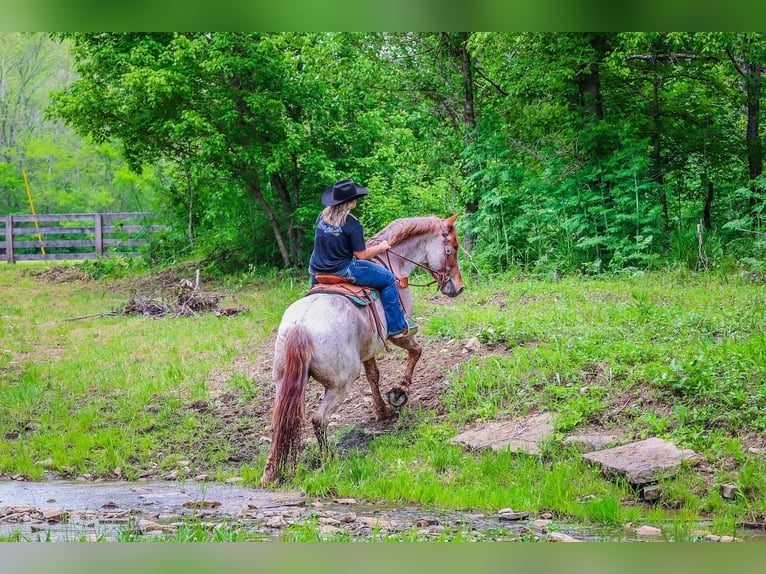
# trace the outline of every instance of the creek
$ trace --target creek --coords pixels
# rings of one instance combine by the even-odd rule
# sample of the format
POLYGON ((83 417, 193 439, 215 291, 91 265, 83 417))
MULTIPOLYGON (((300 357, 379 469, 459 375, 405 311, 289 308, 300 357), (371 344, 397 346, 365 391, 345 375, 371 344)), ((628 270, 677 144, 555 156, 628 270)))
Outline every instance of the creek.
MULTIPOLYGON (((255 539, 278 539, 289 528, 313 519, 321 537, 330 539, 345 536, 355 540, 372 540, 409 533, 405 538, 421 540, 442 539, 460 532, 462 540, 545 540, 618 541, 663 540, 625 528, 563 523, 548 516, 535 517, 520 513, 485 513, 428 509, 418 506, 343 499, 310 499, 299 492, 271 491, 215 482, 126 481, 71 481, 57 480, 38 482, 0 480, 0 537, 16 536, 23 541, 62 541, 123 540, 128 532, 134 533, 133 539, 171 536, 184 526, 191 524, 215 530, 224 526, 242 528, 254 534, 255 539)), ((766 541, 763 531, 744 530, 737 533, 737 539, 766 541)), ((710 525, 698 524, 700 531, 710 525)))

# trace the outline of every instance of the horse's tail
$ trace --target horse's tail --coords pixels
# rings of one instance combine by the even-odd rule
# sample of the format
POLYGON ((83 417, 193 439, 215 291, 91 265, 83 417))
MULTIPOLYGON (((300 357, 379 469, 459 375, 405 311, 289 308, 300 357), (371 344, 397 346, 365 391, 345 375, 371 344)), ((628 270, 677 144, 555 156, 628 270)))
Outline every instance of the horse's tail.
POLYGON ((284 471, 294 469, 301 443, 305 406, 305 395, 308 378, 309 365, 314 352, 314 347, 311 335, 305 325, 295 325, 287 330, 283 341, 281 356, 275 357, 275 367, 274 372, 277 388, 272 421, 272 439, 271 448, 261 481, 262 486, 266 486, 281 479, 284 471))

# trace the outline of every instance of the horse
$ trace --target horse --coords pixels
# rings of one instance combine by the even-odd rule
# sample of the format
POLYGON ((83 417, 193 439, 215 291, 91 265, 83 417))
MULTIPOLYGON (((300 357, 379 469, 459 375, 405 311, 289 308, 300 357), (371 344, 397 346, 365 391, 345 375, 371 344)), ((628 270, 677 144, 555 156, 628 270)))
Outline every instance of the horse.
MULTIPOLYGON (((372 392, 373 406, 377 421, 391 417, 396 409, 406 404, 414 370, 423 350, 413 335, 389 339, 391 343, 408 351, 406 368, 401 380, 387 392, 387 405, 381 395, 379 384, 380 373, 374 356, 386 347, 387 329, 382 304, 379 298, 374 302, 379 320, 378 333, 367 316, 367 311, 344 296, 322 293, 309 295, 292 303, 284 312, 277 334, 272 374, 277 388, 272 417, 272 442, 261 481, 263 487, 282 480, 286 472, 294 469, 301 446, 307 384, 310 377, 324 386, 324 395, 311 420, 321 454, 328 454, 327 425, 330 417, 345 399, 363 367, 372 392)), ((459 214, 445 219, 434 216, 397 219, 369 239, 368 246, 387 240, 391 249, 373 260, 387 267, 395 275, 403 308, 408 317, 412 315, 413 301, 408 276, 418 266, 430 273, 440 292, 450 297, 456 297, 465 289, 457 257, 459 245, 454 224, 459 214)))

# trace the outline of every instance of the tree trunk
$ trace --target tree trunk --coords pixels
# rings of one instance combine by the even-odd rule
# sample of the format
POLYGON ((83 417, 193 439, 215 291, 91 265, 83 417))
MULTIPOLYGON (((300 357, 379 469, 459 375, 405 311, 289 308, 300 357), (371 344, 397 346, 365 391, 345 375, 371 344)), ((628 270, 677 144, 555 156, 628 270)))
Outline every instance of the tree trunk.
POLYGON ((703 212, 703 221, 704 227, 708 230, 712 228, 711 221, 712 205, 714 197, 714 186, 712 181, 708 179, 707 184, 707 192, 703 212))
POLYGON ((190 169, 188 164, 184 165, 189 197, 188 204, 188 223, 187 232, 191 249, 194 250, 194 229, 193 216, 194 194, 194 188, 190 169))
POLYGON ((581 66, 581 74, 578 84, 582 113, 586 118, 595 120, 597 122, 603 119, 604 115, 601 93, 600 74, 599 67, 606 53, 606 34, 592 34, 589 39, 589 43, 593 51, 594 56, 593 61, 587 63, 581 66))
POLYGON ((461 32, 460 39, 461 73, 463 78, 464 98, 464 123, 466 128, 465 135, 466 143, 470 143, 473 131, 476 126, 474 103, 473 76, 473 71, 470 53, 467 48, 467 44, 469 40, 469 34, 465 32, 461 32))
POLYGON ((260 183, 256 174, 247 174, 244 178, 247 187, 262 209, 268 220, 271 226, 285 267, 290 267, 292 262, 279 225, 279 221, 263 195, 260 183))
POLYGON ((762 147, 759 132, 760 123, 759 121, 763 66, 759 63, 746 63, 744 67, 745 75, 745 86, 747 102, 747 117, 746 140, 749 176, 753 193, 750 200, 750 206, 754 207, 758 202, 757 189, 754 182, 763 172, 763 164, 762 147))
POLYGON ((293 211, 299 206, 298 181, 292 180, 289 185, 279 174, 273 174, 271 178, 272 185, 277 192, 284 215, 285 225, 287 232, 287 239, 288 243, 287 248, 289 254, 291 265, 297 265, 301 258, 302 242, 302 238, 303 234, 292 215, 293 211))
POLYGON ((657 63, 655 59, 654 63, 653 78, 652 115, 653 125, 651 158, 652 160, 652 180, 657 184, 659 191, 659 200, 662 207, 663 213, 664 243, 666 244, 670 234, 668 202, 664 186, 664 168, 661 151, 662 135, 660 96, 659 98, 662 80, 657 69, 657 63))
MULTIPOLYGON (((476 124, 473 72, 472 59, 467 47, 471 34, 467 32, 459 32, 458 37, 458 44, 452 53, 460 58, 460 65, 463 87, 463 136, 466 146, 471 143, 476 124)), ((469 253, 475 245, 475 238, 469 233, 465 233, 463 240, 463 248, 469 253)), ((466 213, 469 217, 478 211, 478 200, 473 199, 466 202, 465 207, 466 213)))

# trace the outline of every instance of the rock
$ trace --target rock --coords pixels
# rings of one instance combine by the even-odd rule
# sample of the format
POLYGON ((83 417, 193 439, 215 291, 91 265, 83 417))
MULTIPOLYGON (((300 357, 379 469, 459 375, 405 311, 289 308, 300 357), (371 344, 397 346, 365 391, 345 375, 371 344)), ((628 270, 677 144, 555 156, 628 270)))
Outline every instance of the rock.
POLYGON ((481 344, 478 337, 472 337, 466 341, 462 348, 462 352, 463 354, 476 351, 481 348, 481 344))
POLYGON ((513 452, 523 452, 536 455, 540 453, 540 443, 551 436, 554 430, 552 424, 553 416, 549 413, 541 413, 522 420, 493 422, 475 429, 464 432, 450 440, 451 443, 466 446, 473 449, 490 449, 498 451, 509 449, 513 452))
POLYGON ((341 498, 339 499, 335 499, 334 502, 338 504, 345 505, 352 505, 356 504, 356 500, 352 498, 341 498))
POLYGON ((670 476, 677 472, 683 461, 695 461, 697 454, 690 450, 680 451, 674 444, 655 437, 609 449, 584 454, 583 459, 598 464, 607 476, 617 475, 625 477, 631 484, 640 485, 656 481, 662 476, 670 476))
POLYGON ((579 452, 584 453, 601 450, 612 447, 617 441, 617 437, 610 435, 571 435, 566 437, 563 441, 564 445, 570 445, 575 447, 579 452))
POLYGON ((509 508, 505 508, 498 511, 498 517, 500 520, 511 521, 516 521, 523 520, 529 517, 529 512, 516 512, 509 508))
POLYGON ((334 518, 328 517, 321 517, 318 519, 318 523, 333 526, 338 526, 340 525, 340 521, 334 518))
POLYGON ((182 506, 188 508, 200 509, 213 508, 218 508, 223 504, 219 501, 199 500, 197 501, 188 501, 183 503, 182 506))
POLYGON ((397 523, 391 520, 381 519, 377 517, 371 516, 362 516, 358 518, 358 521, 372 528, 379 528, 385 530, 393 530, 397 528, 397 523))
POLYGON ((265 524, 268 528, 279 529, 283 528, 288 525, 283 515, 278 515, 269 519, 265 524))
POLYGON ((50 509, 45 509, 41 511, 43 519, 47 521, 54 522, 60 521, 65 513, 59 508, 52 508, 50 509))
POLYGON ((556 542, 582 542, 575 538, 564 533, 558 532, 551 532, 547 535, 549 541, 556 542))
POLYGON ((639 536, 644 537, 651 537, 653 538, 662 537, 662 533, 661 529, 654 527, 645 525, 637 528, 636 527, 635 531, 639 536))
POLYGON ((244 481, 245 480, 241 477, 232 477, 225 480, 226 485, 227 484, 236 484, 244 481))
POLYGON ((721 493, 722 497, 730 500, 735 499, 740 492, 737 486, 729 483, 725 483, 720 485, 721 493))
POLYGON ((642 496, 645 501, 651 501, 658 500, 661 494, 661 490, 659 485, 652 485, 646 486, 642 489, 642 496))
POLYGON ((17 514, 30 513, 35 512, 36 508, 34 506, 24 505, 16 505, 14 506, 10 506, 3 508, 0 512, 0 516, 6 516, 12 514, 17 514))
POLYGON ((138 521, 138 527, 142 532, 147 533, 154 532, 169 533, 173 533, 177 530, 174 526, 160 524, 146 519, 142 519, 138 521))

